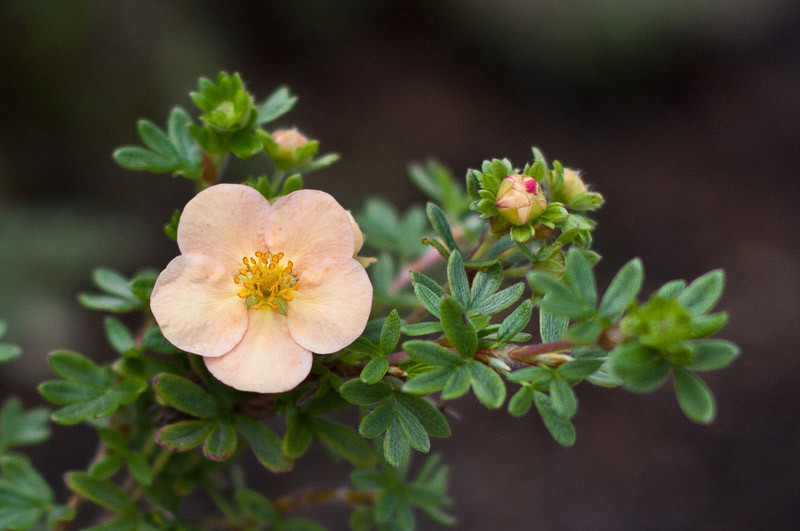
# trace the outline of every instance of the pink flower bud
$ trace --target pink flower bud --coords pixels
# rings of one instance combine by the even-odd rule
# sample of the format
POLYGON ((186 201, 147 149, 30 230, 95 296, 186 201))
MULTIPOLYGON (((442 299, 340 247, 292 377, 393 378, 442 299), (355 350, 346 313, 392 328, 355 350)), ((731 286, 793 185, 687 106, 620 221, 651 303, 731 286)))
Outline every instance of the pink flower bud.
POLYGON ((586 186, 580 176, 580 172, 569 168, 564 168, 564 181, 561 189, 557 192, 556 197, 557 200, 564 203, 568 203, 578 194, 586 192, 586 186))
POLYGON ((539 183, 529 176, 516 174, 505 178, 499 187, 496 204, 501 217, 513 225, 522 226, 543 213, 547 204, 543 191, 539 183))

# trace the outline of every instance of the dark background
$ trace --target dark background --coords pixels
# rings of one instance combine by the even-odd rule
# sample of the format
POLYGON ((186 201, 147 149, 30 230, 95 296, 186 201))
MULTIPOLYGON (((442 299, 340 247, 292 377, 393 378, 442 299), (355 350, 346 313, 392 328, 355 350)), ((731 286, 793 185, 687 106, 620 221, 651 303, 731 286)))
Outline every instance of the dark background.
MULTIPOLYGON (((50 0, 0 3, 0 110, 0 317, 10 320, 9 338, 24 346, 24 358, 1 369, 0 397, 18 393, 28 405, 40 402, 33 386, 49 376, 45 352, 65 346, 103 360, 111 355, 102 340, 102 315, 79 308, 74 293, 90 289, 89 272, 94 265, 117 267, 129 275, 136 266, 163 267, 177 250, 160 232, 173 209, 182 206, 193 191, 189 181, 123 171, 109 157, 115 146, 138 142, 134 120, 145 116, 162 125, 174 102, 190 108, 189 94, 200 75, 213 76, 221 69, 240 72, 259 98, 285 82, 302 98, 283 125, 295 125, 343 157, 341 163, 307 178, 307 186, 327 190, 356 211, 367 195, 380 194, 402 207, 424 200, 405 175, 406 163, 434 155, 460 175, 486 158, 507 156, 519 166, 530 159, 531 144, 584 173, 608 201, 599 214, 595 248, 605 256, 596 269, 603 287, 623 262, 640 255, 646 266, 645 293, 673 278, 693 278, 717 266, 726 269, 729 283, 721 305, 732 317, 722 336, 740 343, 743 354, 731 368, 707 375, 720 411, 712 426, 695 426, 682 416, 669 386, 647 396, 580 385, 577 446, 564 450, 551 440, 535 414, 516 420, 503 411, 488 412, 467 398, 453 404, 464 418, 453 423, 453 438, 432 443, 450 465, 454 511, 463 529, 789 528, 800 516, 800 395, 797 391, 800 290, 800 242, 796 239, 800 134, 800 11, 795 1, 526 1, 519 0, 295 2, 238 1, 104 2, 50 0)), ((84 428, 56 428, 56 439, 29 454, 55 483, 66 469, 84 467, 94 444, 84 428)), ((297 463, 293 475, 265 479, 265 493, 275 495, 306 485, 335 486, 345 481, 347 466, 328 466, 319 448, 297 463)), ((328 507, 308 513, 335 528, 345 528, 346 510, 328 507)), ((230 169, 242 177, 246 166, 230 169)))

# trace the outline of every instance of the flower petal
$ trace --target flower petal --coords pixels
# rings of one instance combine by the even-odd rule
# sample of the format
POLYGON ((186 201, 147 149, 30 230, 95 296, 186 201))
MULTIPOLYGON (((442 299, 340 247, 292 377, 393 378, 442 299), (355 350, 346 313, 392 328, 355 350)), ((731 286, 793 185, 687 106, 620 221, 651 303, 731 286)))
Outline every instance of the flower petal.
POLYGON ((220 381, 239 390, 266 393, 278 393, 292 389, 302 382, 309 373, 312 365, 313 355, 293 341, 288 330, 286 317, 270 310, 252 310, 250 314, 249 326, 241 342, 224 356, 204 359, 208 370, 220 381))
POLYGON ((160 274, 155 284, 150 301, 151 309, 163 335, 173 344, 180 349, 204 356, 220 356, 231 350, 242 338, 247 328, 248 319, 246 303, 236 295, 240 287, 233 282, 233 277, 223 265, 212 259, 200 254, 187 254, 176 257, 160 274))
POLYGON ((349 217, 346 211, 327 193, 315 190, 299 190, 275 201, 268 216, 266 226, 266 241, 271 252, 284 252, 286 259, 294 262, 294 271, 300 274, 311 262, 328 257, 351 258, 354 253, 354 237, 349 217))
POLYGON ((366 271, 358 262, 350 258, 328 258, 321 261, 312 262, 299 279, 299 289, 293 293, 293 300, 288 303, 287 315, 290 333, 297 343, 315 353, 325 354, 337 351, 353 342, 363 331, 367 323, 371 309, 373 289, 366 271))
POLYGON ((257 251, 264 251, 266 246, 264 239, 264 227, 270 207, 269 202, 256 190, 248 186, 235 184, 217 184, 199 193, 190 200, 182 212, 177 232, 177 241, 182 254, 197 253, 214 258, 233 271, 241 267, 242 258, 251 256, 257 251))

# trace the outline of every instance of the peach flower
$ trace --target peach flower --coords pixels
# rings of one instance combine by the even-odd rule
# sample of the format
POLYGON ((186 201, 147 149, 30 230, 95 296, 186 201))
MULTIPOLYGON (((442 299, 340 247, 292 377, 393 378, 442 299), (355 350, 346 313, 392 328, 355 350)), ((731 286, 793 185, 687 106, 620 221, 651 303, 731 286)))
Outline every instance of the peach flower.
POLYGON ((182 254, 174 259, 159 276, 151 296, 151 308, 164 336, 179 349, 203 356, 208 369, 219 380, 239 390, 267 393, 283 392, 296 387, 311 372, 312 353, 327 354, 343 349, 364 331, 371 310, 372 286, 364 269, 354 258, 354 233, 348 213, 327 193, 311 190, 296 191, 270 204, 259 192, 247 185, 219 184, 200 192, 184 207, 177 233, 177 243, 182 254))

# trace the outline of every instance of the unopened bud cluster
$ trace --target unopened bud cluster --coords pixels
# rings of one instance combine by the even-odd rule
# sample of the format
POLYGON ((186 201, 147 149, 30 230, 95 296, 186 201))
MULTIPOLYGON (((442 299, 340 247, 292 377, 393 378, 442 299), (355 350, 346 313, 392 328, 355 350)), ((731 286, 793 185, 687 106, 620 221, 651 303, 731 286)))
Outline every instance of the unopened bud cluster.
POLYGON ((502 181, 498 190, 496 204, 499 215, 514 226, 522 226, 541 215, 545 211, 547 204, 543 189, 536 180, 531 177, 520 174, 515 174, 507 177, 502 181))

